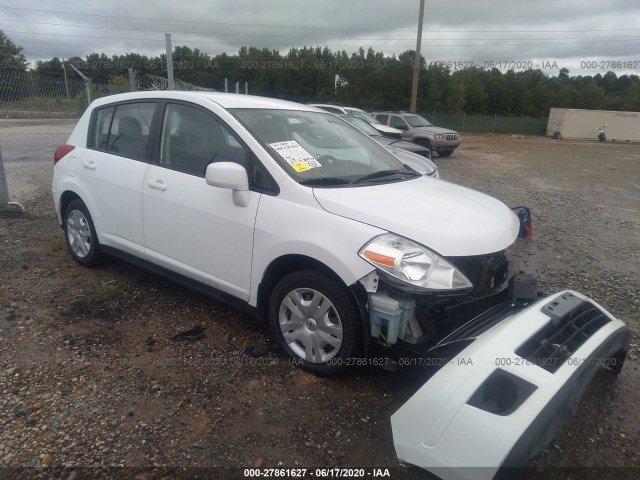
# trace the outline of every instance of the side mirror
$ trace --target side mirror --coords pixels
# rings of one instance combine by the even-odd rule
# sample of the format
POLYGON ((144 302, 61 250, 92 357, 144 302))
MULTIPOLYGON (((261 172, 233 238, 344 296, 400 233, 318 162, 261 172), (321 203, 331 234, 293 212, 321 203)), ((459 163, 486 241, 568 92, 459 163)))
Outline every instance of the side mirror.
POLYGON ((208 185, 220 188, 230 189, 233 190, 233 201, 236 206, 246 207, 249 203, 251 195, 247 173, 244 167, 236 163, 228 162, 216 162, 208 165, 205 174, 205 179, 208 185))

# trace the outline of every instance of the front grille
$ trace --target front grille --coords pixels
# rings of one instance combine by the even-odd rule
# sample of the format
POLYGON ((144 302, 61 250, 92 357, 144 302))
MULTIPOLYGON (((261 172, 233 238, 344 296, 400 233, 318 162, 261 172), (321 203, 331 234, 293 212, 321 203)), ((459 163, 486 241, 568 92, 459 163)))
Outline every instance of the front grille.
POLYGON ((448 141, 454 141, 458 139, 458 134, 445 134, 448 141))
POLYGON ((568 358, 580 348, 592 335, 609 322, 610 318, 590 302, 581 299, 567 292, 540 309, 551 318, 550 322, 541 330, 516 350, 516 354, 530 362, 552 373, 556 372, 568 358))
POLYGON ((500 289, 508 279, 508 274, 509 266, 505 250, 503 251, 485 255, 458 257, 449 257, 448 260, 452 262, 469 280, 473 285, 473 295, 479 295, 489 293, 500 289))

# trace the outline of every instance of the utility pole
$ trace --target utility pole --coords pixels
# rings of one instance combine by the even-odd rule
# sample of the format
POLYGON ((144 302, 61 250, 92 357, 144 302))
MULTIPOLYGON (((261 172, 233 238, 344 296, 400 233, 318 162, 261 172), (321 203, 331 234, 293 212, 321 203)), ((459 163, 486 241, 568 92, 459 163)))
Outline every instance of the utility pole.
POLYGON ((175 84, 173 68, 172 52, 171 35, 170 33, 165 33, 166 54, 167 64, 167 70, 168 90, 175 90, 175 84))
POLYGON ((425 0, 420 0, 419 18, 417 38, 416 51, 414 66, 413 76, 412 93, 410 111, 412 113, 416 113, 418 83, 420 63, 422 34, 425 0))

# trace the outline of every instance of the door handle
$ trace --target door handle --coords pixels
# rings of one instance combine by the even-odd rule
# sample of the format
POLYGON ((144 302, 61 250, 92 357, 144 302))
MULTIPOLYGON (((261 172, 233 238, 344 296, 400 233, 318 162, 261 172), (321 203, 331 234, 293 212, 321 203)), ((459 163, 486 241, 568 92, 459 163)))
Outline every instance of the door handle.
POLYGON ((161 180, 157 180, 155 181, 148 181, 148 184, 151 188, 159 190, 164 191, 167 189, 167 185, 161 180))
POLYGON ((96 169, 96 165, 94 161, 84 161, 83 163, 83 167, 88 169, 90 170, 94 170, 96 169))

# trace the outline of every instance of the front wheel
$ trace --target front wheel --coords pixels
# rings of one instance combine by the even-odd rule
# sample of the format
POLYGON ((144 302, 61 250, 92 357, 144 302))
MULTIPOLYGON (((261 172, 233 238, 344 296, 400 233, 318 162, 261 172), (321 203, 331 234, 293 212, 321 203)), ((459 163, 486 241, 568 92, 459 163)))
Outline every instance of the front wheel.
POLYGON ((85 204, 80 199, 75 199, 70 202, 65 210, 63 218, 63 224, 67 245, 70 252, 75 260, 85 266, 92 266, 97 264, 101 257, 100 248, 95 229, 92 219, 85 204))
POLYGON ((327 376, 336 374, 361 353, 362 335, 356 311, 345 288, 317 271, 305 270, 287 275, 281 279, 273 290, 269 306, 269 320, 272 333, 281 347, 288 356, 299 365, 317 375, 327 376))
POLYGON ((419 138, 414 141, 414 143, 429 149, 431 151, 433 150, 429 140, 423 138, 419 138))

